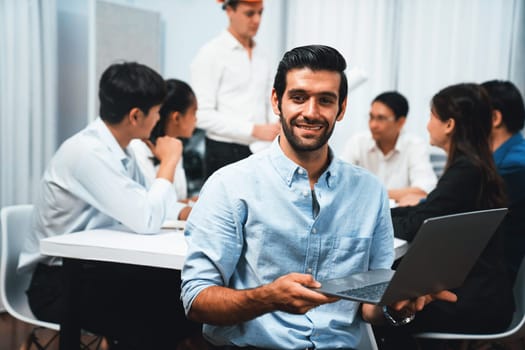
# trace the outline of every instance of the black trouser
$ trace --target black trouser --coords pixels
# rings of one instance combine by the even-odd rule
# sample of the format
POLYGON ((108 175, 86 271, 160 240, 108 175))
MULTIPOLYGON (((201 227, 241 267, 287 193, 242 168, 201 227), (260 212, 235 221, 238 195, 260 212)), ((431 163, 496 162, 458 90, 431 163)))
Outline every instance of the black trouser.
POLYGON ((216 141, 206 138, 205 141, 205 180, 218 169, 224 166, 246 158, 252 154, 248 146, 234 143, 229 143, 216 141))
MULTIPOLYGON (((74 300, 76 310, 79 310, 80 325, 84 329, 117 341, 119 345, 118 349, 162 349, 175 348, 177 342, 184 338, 201 332, 201 325, 187 320, 180 299, 180 271, 175 270, 132 265, 97 262, 85 262, 81 265, 79 280, 80 286, 78 300, 74 300)), ((29 288, 27 292, 31 309, 37 318, 46 321, 60 323, 68 304, 64 292, 67 288, 67 278, 62 267, 39 264, 35 271, 29 288)))

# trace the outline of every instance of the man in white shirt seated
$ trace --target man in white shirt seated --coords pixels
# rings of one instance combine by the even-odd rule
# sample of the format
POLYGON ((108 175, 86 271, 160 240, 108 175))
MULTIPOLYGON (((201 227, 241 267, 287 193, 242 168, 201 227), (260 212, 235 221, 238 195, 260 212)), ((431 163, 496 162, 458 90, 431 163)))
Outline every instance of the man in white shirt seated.
POLYGON ((133 153, 128 150, 129 141, 136 138, 148 138, 159 117, 159 110, 167 92, 163 78, 149 67, 136 63, 120 63, 109 66, 102 75, 99 88, 100 117, 62 144, 50 162, 42 178, 33 213, 33 231, 28 235, 19 259, 19 270, 33 271, 32 280, 27 293, 31 309, 37 318, 50 322, 61 323, 72 308, 82 328, 111 339, 111 349, 167 349, 194 332, 200 333, 200 325, 187 322, 180 300, 180 272, 175 270, 96 262, 81 262, 78 273, 72 274, 62 263, 61 259, 40 255, 39 240, 48 237, 68 234, 78 231, 111 227, 119 224, 138 234, 154 234, 160 232, 163 221, 177 218, 176 196, 172 186, 175 169, 182 152, 182 141, 167 136, 160 137, 151 150, 160 163, 156 178, 148 189, 133 153), (68 293, 74 278, 78 291, 72 298, 68 293))
POLYGON ((373 100, 369 114, 369 124, 370 132, 359 133, 351 137, 347 143, 341 157, 342 159, 365 168, 378 176, 387 189, 389 197, 397 203, 403 203, 403 198, 410 198, 411 202, 414 198, 423 198, 435 187, 437 180, 431 164, 427 144, 422 140, 414 136, 402 132, 409 109, 408 101, 400 93, 393 91, 380 94, 373 100))

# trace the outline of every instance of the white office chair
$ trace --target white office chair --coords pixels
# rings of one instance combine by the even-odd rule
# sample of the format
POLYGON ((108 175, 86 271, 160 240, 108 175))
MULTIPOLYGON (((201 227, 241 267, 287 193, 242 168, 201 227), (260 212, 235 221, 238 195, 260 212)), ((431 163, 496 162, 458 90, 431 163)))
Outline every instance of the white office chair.
MULTIPOLYGON (((8 313, 15 318, 26 323, 34 325, 35 327, 29 337, 26 345, 29 347, 34 344, 40 349, 44 349, 48 345, 41 346, 36 335, 36 330, 40 328, 46 328, 55 331, 59 331, 59 325, 38 320, 31 312, 25 292, 29 285, 31 277, 31 273, 17 274, 18 256, 26 236, 31 230, 31 219, 32 205, 17 205, 2 208, 0 214, 1 231, 0 256, 0 298, 8 313)), ((49 342, 50 343, 54 340, 54 336, 49 342)))
MULTIPOLYGON (((487 334, 468 334, 452 333, 430 332, 419 333, 414 335, 417 338, 449 340, 464 340, 464 346, 467 347, 470 341, 483 341, 506 342, 525 338, 525 258, 521 264, 520 268, 518 272, 513 291, 516 307, 512 320, 507 329, 499 333, 487 334)), ((525 343, 522 339, 522 345, 525 349, 525 343)))
MULTIPOLYGON (((1 237, 0 244, 0 299, 9 314, 19 320, 35 326, 25 343, 28 350, 33 345, 40 350, 51 346, 58 335, 60 325, 39 320, 34 316, 30 309, 25 291, 27 290, 31 279, 31 273, 25 273, 21 274, 17 272, 18 257, 26 236, 31 230, 31 216, 33 205, 15 205, 2 208, 0 212, 1 237), (43 328, 49 329, 56 332, 54 336, 47 340, 47 344, 40 344, 36 331, 43 328)), ((93 339, 86 341, 86 344, 81 344, 81 349, 88 349, 92 345, 98 348, 101 342, 101 337, 96 337, 93 339)))
POLYGON ((361 329, 362 337, 360 342, 357 347, 357 349, 362 350, 378 350, 378 348, 373 331, 372 326, 368 323, 363 322, 361 325, 361 329))

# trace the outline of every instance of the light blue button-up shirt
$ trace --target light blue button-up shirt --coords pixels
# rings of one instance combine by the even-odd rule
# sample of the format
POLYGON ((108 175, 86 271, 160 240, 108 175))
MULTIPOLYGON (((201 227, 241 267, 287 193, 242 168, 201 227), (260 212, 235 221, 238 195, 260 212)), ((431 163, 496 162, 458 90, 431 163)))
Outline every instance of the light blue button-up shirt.
MULTIPOLYGON (((283 275, 293 272, 312 274, 317 280, 340 277, 356 272, 391 267, 394 255, 392 226, 387 194, 377 179, 364 169, 349 164, 332 156, 331 164, 321 176, 314 189, 320 209, 315 219, 312 212, 312 197, 307 172, 284 155, 276 140, 270 148, 217 171, 206 183, 186 225, 186 232, 189 248, 183 271, 182 299, 187 312, 195 298, 205 288, 216 285, 239 289, 254 288, 271 282, 283 275)), ((334 349, 355 348, 360 341, 360 328, 359 303, 342 300, 335 303, 318 306, 302 316, 279 311, 268 313, 244 323, 224 327, 204 325, 204 334, 213 343, 219 345, 253 346, 276 349, 334 349)))
POLYGON ((33 217, 33 232, 26 239, 19 261, 19 269, 31 269, 39 262, 50 264, 60 263, 59 259, 42 256, 39 251, 39 241, 43 238, 84 230, 103 228, 121 224, 135 232, 146 234, 159 232, 163 220, 177 218, 176 203, 176 196, 171 183, 163 178, 155 179, 148 190, 145 186, 145 181, 132 153, 122 149, 115 138, 101 119, 97 119, 84 129, 64 142, 53 157, 42 178, 39 193, 35 202, 33 217))

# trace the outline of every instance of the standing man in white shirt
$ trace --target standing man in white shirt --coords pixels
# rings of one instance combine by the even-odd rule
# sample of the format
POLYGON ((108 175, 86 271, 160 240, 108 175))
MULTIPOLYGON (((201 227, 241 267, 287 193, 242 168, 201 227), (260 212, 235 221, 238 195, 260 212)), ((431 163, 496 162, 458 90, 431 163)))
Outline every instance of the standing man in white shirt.
POLYGON ((351 163, 364 167, 379 177, 387 189, 390 199, 399 204, 411 204, 424 197, 436 186, 437 178, 432 167, 428 150, 428 145, 422 140, 414 136, 401 132, 405 123, 409 108, 408 102, 404 96, 394 90, 378 95, 372 102, 369 114, 369 126, 370 132, 360 133, 350 138, 346 145, 341 158, 351 163))
POLYGON ((156 178, 148 189, 133 154, 128 148, 130 141, 136 138, 147 139, 159 118, 159 110, 166 94, 164 79, 149 67, 136 63, 120 63, 109 66, 102 75, 99 88, 100 117, 62 144, 50 162, 41 180, 39 193, 34 205, 32 233, 28 235, 19 259, 19 269, 34 271, 27 294, 31 309, 38 319, 61 324, 71 306, 76 310, 81 328, 110 338, 113 349, 167 349, 194 332, 200 333, 200 325, 187 322, 180 300, 180 272, 175 270, 98 262, 82 262, 78 272, 74 277, 68 274, 60 259, 41 255, 39 251, 39 241, 43 238, 85 230, 106 228, 119 224, 131 231, 141 234, 154 234, 159 232, 165 219, 176 219, 178 214, 175 206, 177 199, 172 186, 175 169, 182 153, 182 141, 167 136, 158 138, 151 150, 160 163, 156 178), (78 294, 70 299, 67 291, 73 278, 78 280, 78 294))
POLYGON ((205 165, 207 178, 216 170, 223 166, 245 158, 256 151, 261 141, 271 141, 277 136, 280 127, 270 108, 271 72, 267 60, 254 40, 260 24, 263 8, 263 0, 223 0, 223 7, 229 19, 229 25, 227 29, 200 49, 191 66, 191 84, 196 94, 199 105, 197 116, 197 127, 206 130, 205 165))

